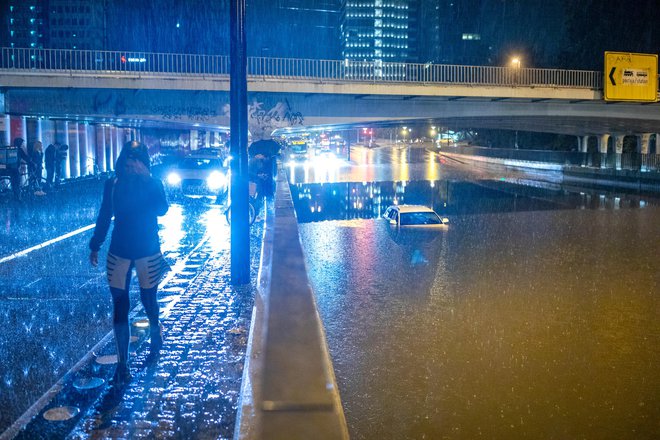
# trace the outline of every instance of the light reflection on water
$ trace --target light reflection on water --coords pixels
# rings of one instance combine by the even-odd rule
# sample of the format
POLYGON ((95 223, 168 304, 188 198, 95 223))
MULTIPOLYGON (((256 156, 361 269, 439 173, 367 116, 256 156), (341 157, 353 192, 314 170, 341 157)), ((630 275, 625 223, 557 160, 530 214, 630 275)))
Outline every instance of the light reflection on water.
POLYGON ((408 182, 402 194, 392 182, 377 184, 304 185, 293 188, 299 216, 300 230, 309 272, 324 323, 351 435, 353 439, 408 438, 610 438, 623 439, 654 438, 660 431, 660 375, 660 302, 658 294, 660 213, 657 201, 642 197, 527 187, 514 191, 510 182, 449 182, 449 192, 438 198, 451 215, 449 229, 430 235, 394 231, 376 215, 393 197, 431 202, 444 183, 437 180, 433 190, 428 183, 408 182), (382 197, 380 206, 370 201, 360 209, 353 208, 354 189, 368 201, 372 191, 382 197), (308 210, 312 203, 323 206, 321 214, 308 210), (333 190, 340 201, 332 201, 333 190))

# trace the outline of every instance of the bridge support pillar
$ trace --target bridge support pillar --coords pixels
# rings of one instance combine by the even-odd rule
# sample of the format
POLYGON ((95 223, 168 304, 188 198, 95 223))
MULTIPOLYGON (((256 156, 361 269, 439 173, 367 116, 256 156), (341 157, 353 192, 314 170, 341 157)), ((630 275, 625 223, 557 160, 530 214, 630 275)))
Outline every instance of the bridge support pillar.
POLYGON ((598 145, 598 151, 601 156, 600 164, 600 168, 606 168, 607 166, 606 156, 607 154, 609 137, 610 138, 610 134, 603 134, 597 137, 598 145))
MULTIPOLYGON (((69 146, 69 133, 68 129, 69 121, 55 121, 55 141, 62 145, 66 145, 69 146)), ((67 160, 62 166, 61 170, 62 174, 59 178, 64 179, 71 177, 71 169, 69 159, 71 155, 71 151, 67 151, 67 160)))
POLYGON ((625 135, 621 134, 617 134, 616 136, 615 134, 615 141, 616 165, 616 169, 619 170, 621 169, 621 157, 623 150, 624 139, 625 135))
POLYGON ((590 136, 586 135, 584 136, 577 136, 578 144, 578 151, 584 153, 586 153, 588 149, 588 141, 590 136))
POLYGON ((68 155, 70 172, 69 177, 75 178, 80 176, 80 140, 79 136, 80 128, 80 124, 76 122, 69 122, 68 127, 69 153, 68 155))
POLYGON ((641 154, 648 154, 650 150, 651 137, 652 133, 645 133, 637 135, 638 141, 638 149, 641 154))

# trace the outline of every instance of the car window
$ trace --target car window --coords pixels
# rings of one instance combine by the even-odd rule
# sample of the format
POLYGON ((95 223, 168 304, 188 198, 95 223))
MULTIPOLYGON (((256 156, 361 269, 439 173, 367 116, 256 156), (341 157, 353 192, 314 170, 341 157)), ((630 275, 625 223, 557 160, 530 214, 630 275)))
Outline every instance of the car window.
POLYGON ((203 158, 197 158, 189 157, 180 162, 180 168, 197 169, 211 169, 220 168, 220 161, 218 160, 203 158))
POLYGON ((435 213, 429 212, 414 212, 408 213, 401 214, 400 225, 420 225, 437 224, 441 224, 441 220, 435 213))

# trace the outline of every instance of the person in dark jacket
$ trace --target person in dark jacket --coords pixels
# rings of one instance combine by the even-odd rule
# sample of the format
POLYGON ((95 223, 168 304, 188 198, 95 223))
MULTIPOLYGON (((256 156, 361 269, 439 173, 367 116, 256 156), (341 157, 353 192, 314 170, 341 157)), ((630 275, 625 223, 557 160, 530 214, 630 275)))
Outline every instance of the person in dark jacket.
POLYGON ((47 188, 53 188, 55 176, 55 172, 57 161, 58 152, 60 145, 57 143, 53 144, 49 144, 45 151, 44 155, 44 159, 46 172, 46 184, 47 188))
POLYGON ((24 146, 24 139, 18 137, 13 140, 13 147, 17 149, 17 153, 19 160, 18 168, 11 174, 10 178, 12 187, 16 200, 21 200, 21 188, 23 176, 27 174, 29 170, 33 169, 34 165, 29 155, 24 146))
POLYGON ((98 262, 98 253, 108 231, 113 214, 114 224, 107 259, 107 276, 113 301, 113 326, 117 349, 118 364, 112 382, 115 387, 120 388, 130 382, 131 377, 128 366, 130 331, 128 320, 129 306, 129 285, 133 267, 136 271, 141 291, 141 300, 149 320, 151 337, 149 361, 156 360, 163 342, 162 331, 159 321, 159 308, 157 300, 157 289, 160 279, 169 268, 160 251, 157 217, 167 213, 168 205, 161 180, 151 177, 149 156, 146 147, 138 142, 132 141, 125 144, 116 162, 115 177, 108 179, 105 184, 102 201, 94 233, 89 244, 91 265, 97 266, 98 262))

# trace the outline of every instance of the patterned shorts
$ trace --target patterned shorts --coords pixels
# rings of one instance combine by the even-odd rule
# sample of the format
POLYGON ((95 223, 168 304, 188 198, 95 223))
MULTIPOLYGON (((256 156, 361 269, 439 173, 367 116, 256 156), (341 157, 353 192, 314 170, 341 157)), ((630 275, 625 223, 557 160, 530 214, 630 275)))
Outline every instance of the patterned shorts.
POLYGON ((149 289, 156 287, 166 272, 171 269, 160 252, 151 256, 133 260, 125 259, 108 252, 107 259, 107 272, 108 282, 111 287, 124 290, 128 289, 130 280, 131 270, 135 267, 140 287, 143 289, 149 289))

